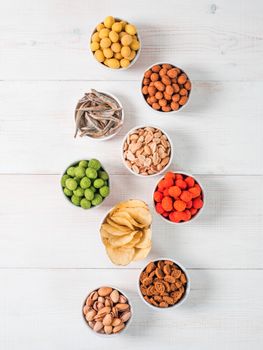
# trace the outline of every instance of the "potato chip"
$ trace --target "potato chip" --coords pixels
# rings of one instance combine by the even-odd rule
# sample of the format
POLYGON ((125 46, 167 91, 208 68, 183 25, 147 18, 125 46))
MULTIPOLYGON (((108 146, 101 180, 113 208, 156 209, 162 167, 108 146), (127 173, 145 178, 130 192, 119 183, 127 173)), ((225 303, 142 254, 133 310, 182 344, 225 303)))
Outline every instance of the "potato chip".
POLYGON ((109 238, 110 235, 109 232, 104 229, 103 226, 101 226, 100 231, 101 237, 108 238, 109 238))
POLYGON ((114 222, 120 225, 129 227, 131 230, 135 230, 135 228, 130 222, 127 218, 127 217, 122 216, 124 215, 119 215, 119 213, 117 213, 113 215, 112 214, 111 218, 114 222))
POLYGON ((126 208, 124 209, 118 209, 115 213, 114 215, 123 217, 124 218, 125 218, 135 227, 143 228, 145 226, 141 224, 132 217, 126 210, 130 208, 126 208))
POLYGON ((109 246, 106 247, 106 250, 109 257, 112 262, 117 265, 127 265, 133 260, 134 252, 135 254, 135 249, 133 248, 126 248, 124 247, 114 248, 109 245, 109 246))
POLYGON ((131 200, 123 201, 117 204, 116 208, 125 208, 142 207, 148 209, 149 209, 147 204, 143 201, 140 200, 130 199, 131 200))
POLYGON ((125 232, 121 231, 115 227, 112 226, 106 223, 104 224, 102 224, 101 227, 104 231, 106 231, 111 234, 116 236, 120 236, 125 235, 125 232))
POLYGON ((131 229, 125 226, 120 225, 116 223, 112 220, 111 219, 110 217, 107 217, 106 222, 107 223, 114 227, 115 227, 119 230, 124 232, 124 234, 127 234, 131 232, 131 229))
POLYGON ((132 218, 145 227, 147 227, 151 225, 152 221, 152 217, 150 212, 149 209, 143 208, 126 208, 127 213, 129 213, 132 218))
POLYGON ((131 241, 132 241, 133 237, 136 235, 137 231, 134 231, 130 233, 130 234, 122 236, 116 236, 110 235, 110 237, 108 239, 109 244, 113 246, 111 247, 121 247, 125 245, 131 241))
POLYGON ((143 233, 141 232, 137 232, 133 238, 129 243, 125 244, 125 247, 129 248, 131 247, 135 247, 136 244, 139 243, 140 239, 141 240, 143 233))
POLYGON ((152 234, 151 229, 145 229, 143 233, 142 237, 139 243, 137 243, 135 247, 138 248, 147 248, 150 244, 151 246, 151 238, 152 234))
POLYGON ((149 253, 151 249, 151 245, 148 247, 143 249, 137 248, 135 248, 135 253, 133 257, 133 261, 141 260, 146 258, 149 253))

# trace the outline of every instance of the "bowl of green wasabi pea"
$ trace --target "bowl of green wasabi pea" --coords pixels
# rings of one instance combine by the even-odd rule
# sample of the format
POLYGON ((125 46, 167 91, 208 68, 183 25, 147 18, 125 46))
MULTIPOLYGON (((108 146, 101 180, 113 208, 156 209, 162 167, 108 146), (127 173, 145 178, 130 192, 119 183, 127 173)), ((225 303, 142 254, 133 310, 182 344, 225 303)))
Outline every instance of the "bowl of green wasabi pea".
POLYGON ((77 161, 69 165, 63 173, 61 180, 61 188, 65 197, 71 204, 84 209, 91 209, 100 206, 110 193, 110 187, 109 176, 99 160, 95 159, 91 159, 89 160, 83 160, 77 161))

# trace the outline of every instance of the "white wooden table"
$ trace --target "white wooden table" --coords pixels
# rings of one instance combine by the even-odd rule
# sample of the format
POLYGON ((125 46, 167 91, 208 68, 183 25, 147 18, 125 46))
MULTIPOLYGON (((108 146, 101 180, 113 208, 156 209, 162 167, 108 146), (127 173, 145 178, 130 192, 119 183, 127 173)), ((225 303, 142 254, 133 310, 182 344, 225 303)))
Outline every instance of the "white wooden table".
POLYGON ((243 0, 140 1, 34 0, 0 0, 0 287, 0 350, 143 349, 263 349, 263 246, 262 238, 263 216, 262 206, 263 186, 262 136, 263 46, 263 2, 243 0), (203 215, 191 224, 181 227, 166 224, 155 215, 153 230, 153 249, 148 259, 164 256, 177 259, 187 268, 192 280, 192 291, 186 304, 172 312, 154 312, 140 301, 136 288, 139 269, 147 262, 134 263, 125 268, 119 268, 111 264, 106 255, 98 233, 100 220, 109 208, 120 200, 134 197, 150 202, 155 179, 141 179, 129 174, 122 164, 119 154, 122 137, 132 126, 153 123, 165 129, 172 138, 175 146, 174 169, 183 169, 199 176, 207 191, 207 206, 203 215), (123 72, 102 69, 90 56, 88 50, 89 35, 94 26, 107 15, 121 17, 137 24, 143 40, 143 50, 139 61, 130 70, 123 72), (139 82, 145 67, 159 60, 174 63, 186 69, 194 83, 193 97, 186 109, 174 116, 157 116, 149 110, 140 97, 139 82), (126 123, 119 136, 110 141, 99 143, 73 138, 74 128, 73 112, 77 100, 91 87, 116 94, 125 105, 126 123), (94 287, 110 283, 124 289, 134 304, 134 321, 127 334, 113 339, 102 339, 89 332, 81 317, 81 305, 87 293, 94 287), (90 157, 98 157, 110 172, 112 181, 112 194, 105 205, 89 212, 69 206, 61 194, 59 184, 61 171, 72 161, 90 157))

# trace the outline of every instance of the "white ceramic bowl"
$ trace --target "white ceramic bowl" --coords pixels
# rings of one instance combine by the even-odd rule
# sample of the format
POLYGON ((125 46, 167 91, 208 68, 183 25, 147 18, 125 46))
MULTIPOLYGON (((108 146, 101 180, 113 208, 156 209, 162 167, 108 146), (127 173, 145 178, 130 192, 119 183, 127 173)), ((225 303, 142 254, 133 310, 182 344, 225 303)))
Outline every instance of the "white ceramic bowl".
MULTIPOLYGON (((92 57, 98 64, 106 69, 108 69, 116 71, 121 71, 126 70, 133 66, 138 59, 140 55, 142 47, 142 41, 138 30, 136 34, 139 42, 140 42, 140 46, 139 50, 137 50, 135 58, 131 61, 129 66, 127 67, 115 69, 111 68, 100 62, 96 60, 93 53, 89 47, 89 51, 92 57)), ((114 17, 116 21, 124 21, 128 23, 126 24, 130 24, 131 23, 117 17, 114 17)), ((91 39, 93 34, 97 31, 95 26, 95 28, 92 32, 91 36, 90 37, 90 41, 89 41, 91 44, 91 39)), ((102 23, 101 21, 100 23, 102 23)))
POLYGON ((89 325, 83 313, 83 307, 85 306, 87 298, 92 292, 97 290, 103 286, 101 286, 97 287, 99 288, 94 288, 86 297, 82 305, 82 309, 81 311, 83 320, 90 332, 98 336, 106 338, 109 337, 115 337, 119 335, 121 335, 127 332, 127 330, 131 323, 133 319, 133 308, 129 298, 126 293, 119 289, 114 286, 105 284, 104 286, 110 287, 119 291, 123 296, 127 298, 128 303, 130 306, 131 315, 130 319, 126 322, 125 327, 125 328, 118 333, 106 334, 101 333, 93 331, 93 330, 89 325))
POLYGON ((203 207, 200 209, 198 211, 191 219, 187 221, 178 222, 173 222, 168 219, 164 217, 156 211, 155 207, 154 194, 154 193, 157 188, 158 183, 164 178, 162 177, 160 178, 155 187, 153 193, 152 197, 153 201, 153 206, 156 214, 161 217, 164 221, 174 225, 183 225, 191 223, 200 215, 204 208, 206 204, 205 193, 204 188, 199 179, 196 178, 196 177, 189 173, 182 171, 175 171, 169 170, 172 172, 176 174, 180 174, 192 177, 201 188, 202 192, 203 200, 203 207))
MULTIPOLYGON (((103 217, 103 218, 100 222, 99 224, 98 231, 100 233, 101 226, 105 223, 107 217, 110 213, 115 207, 117 205, 121 202, 126 200, 124 200, 117 202, 114 206, 109 209, 103 217)), ((106 248, 102 240, 101 233, 100 235, 101 243, 102 243, 105 250, 106 252, 106 248)), ((152 216, 152 213, 149 206, 145 201, 141 200, 142 201, 146 203, 147 204, 151 214, 152 216)), ((109 257, 110 262, 115 266, 121 266, 119 265, 115 265, 110 259, 109 257)), ((128 198, 130 199, 126 199, 129 200, 136 199, 134 198, 128 198)), ((152 223, 149 228, 150 229, 152 230, 152 223)), ((129 262, 132 263, 133 263, 133 261, 129 262)), ((150 254, 150 250, 149 253, 147 254, 150 254)))
POLYGON ((152 124, 150 125, 143 125, 137 126, 129 130, 125 136, 122 142, 121 151, 122 152, 121 155, 123 162, 124 165, 132 174, 142 178, 148 178, 157 176, 165 172, 169 167, 170 166, 173 159, 174 152, 173 149, 173 144, 170 137, 169 136, 164 130, 159 127, 152 124), (133 133, 136 130, 142 128, 147 128, 145 127, 150 127, 158 129, 166 136, 168 141, 169 141, 171 149, 170 158, 170 159, 167 165, 160 171, 154 174, 150 175, 143 175, 135 173, 133 170, 128 167, 125 161, 123 153, 124 145, 127 138, 129 134, 133 133))
MULTIPOLYGON (((102 92, 101 93, 114 99, 122 109, 122 117, 121 119, 122 123, 119 128, 115 130, 115 132, 107 136, 98 138, 95 138, 87 135, 83 136, 93 140, 97 142, 105 141, 110 139, 112 138, 119 133, 122 128, 124 123, 124 119, 125 115, 123 106, 118 98, 114 95, 110 93, 102 92)), ((76 113, 76 109, 75 107, 75 111, 76 113)), ((75 121, 75 118, 74 119, 75 121)))
MULTIPOLYGON (((73 207, 82 209, 87 211, 93 209, 98 208, 107 200, 110 195, 110 192, 108 196, 103 199, 103 200, 99 205, 95 206, 91 206, 91 208, 87 209, 82 208, 81 206, 77 206, 72 203, 70 198, 65 195, 63 191, 63 188, 60 182, 60 187, 63 195, 69 204, 71 204, 73 207)), ((64 171, 61 175, 60 180, 61 181, 62 176, 66 174, 67 169, 72 166, 76 166, 81 160, 85 160, 83 159, 76 161, 67 166, 64 171)), ((109 176, 108 183, 108 185, 111 192, 110 178, 110 176, 109 174, 103 165, 102 166, 103 170, 107 172, 109 176)))
POLYGON ((139 275, 137 283, 137 286, 138 292, 140 296, 144 303, 156 311, 161 310, 170 310, 176 308, 180 306, 185 302, 189 295, 190 291, 190 284, 191 286, 190 278, 187 271, 186 270, 182 265, 182 264, 175 260, 170 258, 159 258, 148 262, 140 272, 139 275), (144 299, 140 289, 140 278, 141 274, 145 269, 150 262, 154 262, 154 263, 159 261, 161 260, 169 260, 176 264, 183 272, 185 275, 187 279, 186 289, 184 294, 182 298, 181 298, 179 302, 166 308, 163 308, 155 306, 149 303, 144 299))
POLYGON ((191 97, 192 92, 193 88, 193 84, 189 76, 185 71, 185 70, 171 63, 165 62, 157 62, 153 64, 152 64, 144 71, 140 84, 140 94, 142 97, 145 103, 151 111, 153 111, 159 114, 160 115, 164 115, 174 114, 180 111, 185 108, 188 104, 191 97), (183 72, 181 73, 185 73, 191 83, 191 88, 190 92, 188 96, 188 99, 185 105, 184 105, 177 110, 176 111, 172 110, 169 112, 164 112, 160 110, 156 110, 149 105, 146 100, 142 92, 142 84, 144 77, 145 72, 148 70, 150 70, 153 66, 157 65, 161 65, 163 64, 171 64, 174 68, 178 68, 183 72))

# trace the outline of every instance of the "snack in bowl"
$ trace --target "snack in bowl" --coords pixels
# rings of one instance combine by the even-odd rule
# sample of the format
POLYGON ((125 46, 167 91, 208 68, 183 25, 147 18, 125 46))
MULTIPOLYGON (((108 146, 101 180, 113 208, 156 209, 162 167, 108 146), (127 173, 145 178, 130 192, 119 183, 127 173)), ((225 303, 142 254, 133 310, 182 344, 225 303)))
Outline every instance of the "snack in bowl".
POLYGON ((131 321, 132 313, 132 309, 127 297, 123 293, 118 290, 108 286, 103 286, 91 292, 86 299, 83 306, 82 310, 84 319, 92 330, 100 334, 108 335, 113 334, 117 334, 123 331, 131 321))
POLYGON ((100 205, 103 201, 110 193, 109 180, 109 176, 102 166, 100 162, 96 159, 89 160, 82 160, 73 164, 67 168, 61 179, 61 184, 63 192, 66 197, 71 203, 84 209, 89 209, 96 206, 100 205))
POLYGON ((198 215, 203 207, 204 203, 204 192, 199 182, 190 175, 185 173, 167 172, 163 178, 158 183, 155 189, 153 197, 156 212, 162 216, 165 219, 173 223, 181 223, 190 221, 198 215))
POLYGON ((158 128, 148 126, 144 127, 138 127, 131 130, 126 136, 122 148, 123 158, 125 166, 133 173, 140 176, 153 176, 165 171, 170 164, 172 159, 172 146, 167 134, 158 128))
POLYGON ((176 262, 165 259, 161 259, 148 263, 139 276, 139 289, 144 301, 149 305, 158 308, 167 308, 180 305, 186 298, 190 289, 190 281, 184 268, 176 262))
POLYGON ((128 265, 130 262, 140 260, 146 258, 151 249, 152 244, 151 239, 152 234, 151 229, 152 217, 147 204, 140 200, 130 199, 132 200, 123 201, 114 206, 107 215, 102 224, 100 229, 100 233, 102 241, 105 246, 107 254, 112 262, 117 265, 128 265))
POLYGON ((118 100, 114 97, 112 95, 96 91, 95 89, 91 89, 91 92, 85 94, 79 101, 75 110, 75 121, 76 125, 75 138, 78 134, 80 137, 87 136, 96 139, 108 139, 117 134, 117 133, 123 125, 124 113, 122 106, 118 100))
POLYGON ((103 22, 98 24, 91 37, 90 48, 96 60, 108 68, 117 69, 123 69, 127 68, 133 64, 139 54, 141 44, 138 35, 137 29, 134 25, 108 15, 103 22))
POLYGON ((164 63, 166 64, 156 64, 149 68, 144 74, 141 89, 143 96, 148 105, 158 112, 171 112, 180 110, 187 103, 191 93, 192 84, 186 73, 181 69, 173 65, 164 63))

